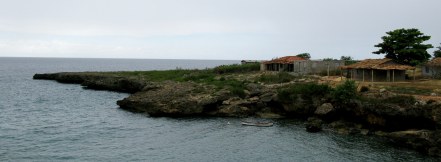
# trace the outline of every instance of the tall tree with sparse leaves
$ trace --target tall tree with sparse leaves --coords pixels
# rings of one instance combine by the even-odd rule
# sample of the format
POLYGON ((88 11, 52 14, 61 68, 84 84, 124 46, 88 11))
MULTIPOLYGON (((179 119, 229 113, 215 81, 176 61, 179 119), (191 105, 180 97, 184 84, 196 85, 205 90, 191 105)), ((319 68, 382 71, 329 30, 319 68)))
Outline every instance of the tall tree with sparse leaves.
POLYGON ((426 50, 434 47, 430 44, 423 44, 423 42, 429 40, 431 37, 424 34, 417 29, 414 28, 410 29, 401 29, 397 29, 392 31, 386 32, 387 36, 382 37, 383 42, 374 46, 380 48, 378 51, 372 52, 375 54, 386 54, 385 57, 389 58, 401 63, 414 66, 428 61, 431 56, 426 50))
POLYGON ((441 44, 440 42, 440 46, 437 47, 438 49, 434 51, 434 57, 441 57, 441 44))
POLYGON ((356 60, 355 62, 351 56, 341 56, 340 60, 345 61, 345 65, 350 65, 356 63, 356 60))
POLYGON ((309 60, 311 57, 309 53, 302 53, 295 56, 301 57, 307 60, 309 60))

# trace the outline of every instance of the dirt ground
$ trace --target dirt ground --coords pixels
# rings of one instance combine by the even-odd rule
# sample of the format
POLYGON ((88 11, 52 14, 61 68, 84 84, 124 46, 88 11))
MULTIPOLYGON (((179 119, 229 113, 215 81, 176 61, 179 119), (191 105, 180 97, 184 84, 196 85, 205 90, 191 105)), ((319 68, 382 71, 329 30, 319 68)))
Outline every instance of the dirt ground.
MULTIPOLYGON (((358 86, 358 91, 364 86, 369 88, 369 91, 378 91, 378 92, 382 89, 398 94, 405 95, 413 95, 416 99, 426 101, 432 100, 437 101, 441 101, 441 80, 427 79, 422 78, 422 79, 411 80, 404 82, 356 82, 358 86)), ((322 82, 326 82, 333 86, 340 84, 346 80, 346 78, 342 78, 337 76, 331 76, 329 77, 322 77, 321 80, 322 82)))

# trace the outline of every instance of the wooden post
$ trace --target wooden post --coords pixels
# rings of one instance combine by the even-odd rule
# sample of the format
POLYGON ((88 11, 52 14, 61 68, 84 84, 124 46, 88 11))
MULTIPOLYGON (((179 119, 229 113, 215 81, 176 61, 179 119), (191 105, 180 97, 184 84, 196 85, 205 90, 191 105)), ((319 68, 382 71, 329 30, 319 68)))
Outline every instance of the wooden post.
POLYGON ((394 69, 392 70, 393 78, 393 82, 395 82, 395 78, 394 69))
POLYGON ((374 80, 374 75, 373 77, 374 73, 372 68, 371 70, 371 81, 373 84, 374 80))
POLYGON ((386 78, 386 82, 390 82, 391 81, 390 76, 390 70, 387 70, 386 78))
POLYGON ((416 72, 416 69, 414 69, 413 72, 413 81, 415 81, 415 77, 417 76, 415 76, 416 72))
POLYGON ((351 80, 353 80, 353 69, 351 69, 351 80))
POLYGON ((340 70, 340 74, 342 75, 343 71, 342 69, 338 69, 340 70))
POLYGON ((364 83, 365 79, 365 71, 366 70, 362 69, 364 71, 362 73, 363 77, 362 75, 363 81, 364 83))
POLYGON ((327 75, 329 78, 330 74, 330 71, 329 62, 327 65, 327 75))

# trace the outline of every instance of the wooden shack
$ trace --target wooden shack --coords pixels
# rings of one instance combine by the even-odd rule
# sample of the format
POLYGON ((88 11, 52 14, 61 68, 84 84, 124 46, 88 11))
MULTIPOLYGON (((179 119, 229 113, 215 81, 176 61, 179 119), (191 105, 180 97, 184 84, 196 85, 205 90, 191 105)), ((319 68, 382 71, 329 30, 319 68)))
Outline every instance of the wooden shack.
POLYGON ((361 81, 382 82, 386 82, 405 81, 406 77, 406 70, 413 70, 416 68, 411 66, 401 64, 396 62, 391 59, 386 58, 384 59, 367 59, 351 65, 346 66, 342 66, 341 69, 349 71, 351 79, 361 81))

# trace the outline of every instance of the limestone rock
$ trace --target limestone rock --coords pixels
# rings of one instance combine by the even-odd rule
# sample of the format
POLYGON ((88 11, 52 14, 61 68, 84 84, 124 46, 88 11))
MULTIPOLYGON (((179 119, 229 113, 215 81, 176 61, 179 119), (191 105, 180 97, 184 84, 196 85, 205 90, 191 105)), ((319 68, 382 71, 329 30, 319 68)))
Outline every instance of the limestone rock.
POLYGON ((332 104, 330 103, 324 103, 315 110, 314 114, 319 115, 326 115, 335 110, 334 109, 334 108, 332 104))

